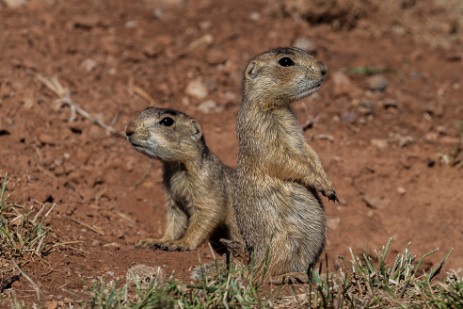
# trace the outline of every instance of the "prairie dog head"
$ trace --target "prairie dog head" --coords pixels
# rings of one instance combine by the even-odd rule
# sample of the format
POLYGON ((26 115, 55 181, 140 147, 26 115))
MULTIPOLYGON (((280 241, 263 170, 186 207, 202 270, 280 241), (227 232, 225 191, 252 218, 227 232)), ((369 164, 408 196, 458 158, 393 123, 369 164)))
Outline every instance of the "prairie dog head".
POLYGON ((196 120, 181 112, 171 109, 151 107, 146 109, 134 120, 130 121, 126 129, 126 135, 129 141, 135 149, 153 158, 168 162, 182 162, 188 160, 195 160, 201 155, 205 145, 202 130, 199 124, 196 120))
POLYGON ((255 57, 247 66, 244 75, 244 94, 247 99, 253 101, 256 99, 263 102, 275 104, 281 103, 287 104, 316 92, 319 88, 327 72, 327 68, 325 64, 315 59, 306 52, 298 48, 278 48, 263 53, 255 57))

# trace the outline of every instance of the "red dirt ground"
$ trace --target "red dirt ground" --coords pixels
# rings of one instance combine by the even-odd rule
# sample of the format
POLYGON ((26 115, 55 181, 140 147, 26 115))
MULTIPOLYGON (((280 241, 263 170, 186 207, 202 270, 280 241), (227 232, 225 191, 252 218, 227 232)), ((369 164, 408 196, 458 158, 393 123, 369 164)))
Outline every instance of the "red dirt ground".
MULTIPOLYGON (((159 265, 182 280, 188 280, 190 268, 212 257, 207 244, 192 252, 172 253, 133 248, 141 238, 161 236, 165 213, 160 164, 134 151, 125 139, 112 135, 82 116, 70 122, 70 108, 56 104, 57 96, 36 79, 37 74, 47 77, 56 76, 62 85, 70 90, 73 101, 96 117, 122 131, 128 122, 149 105, 176 108, 196 117, 202 124, 209 147, 227 164, 234 166, 237 153, 235 121, 241 98, 241 74, 246 63, 253 55, 275 47, 292 45, 299 37, 315 43, 318 58, 329 66, 328 78, 317 95, 294 105, 294 112, 302 124, 314 117, 314 127, 305 131, 306 139, 320 155, 341 199, 340 205, 324 200, 329 224, 326 252, 331 261, 339 255, 347 256, 349 246, 358 254, 368 246, 370 251, 379 250, 391 237, 393 252, 400 251, 411 241, 411 251, 419 255, 436 248, 440 249, 431 264, 455 248, 444 270, 463 267, 463 168, 452 166, 451 155, 461 141, 459 124, 463 119, 462 85, 463 43, 461 39, 439 37, 448 44, 435 45, 420 39, 420 34, 389 31, 375 32, 371 27, 334 27, 328 23, 311 24, 300 18, 287 16, 266 5, 267 1, 122 1, 61 1, 32 1, 15 9, 0 5, 0 176, 8 175, 11 200, 27 207, 40 208, 42 203, 57 203, 47 222, 55 234, 50 241, 81 241, 55 250, 47 256, 30 261, 23 269, 39 285, 44 300, 79 299, 84 280, 89 281, 97 276, 124 277, 128 268, 136 264, 159 265), (368 91, 368 76, 343 74, 343 69, 362 66, 391 68, 383 75, 389 84, 384 91, 368 91), (186 93, 188 82, 199 78, 207 89, 207 96, 199 99, 186 93), (200 108, 207 99, 215 101, 212 109, 200 108)), ((23 279, 13 287, 24 298, 34 299, 35 295, 27 281, 23 279)), ((14 266, 2 265, 1 277, 15 274, 14 266)))

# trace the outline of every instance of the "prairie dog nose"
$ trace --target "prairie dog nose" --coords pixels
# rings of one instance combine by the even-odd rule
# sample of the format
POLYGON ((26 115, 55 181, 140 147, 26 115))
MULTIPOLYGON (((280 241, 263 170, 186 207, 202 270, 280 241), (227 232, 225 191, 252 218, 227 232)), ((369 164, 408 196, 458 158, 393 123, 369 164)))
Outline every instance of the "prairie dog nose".
POLYGON ((126 128, 126 132, 125 132, 127 137, 129 137, 134 134, 137 128, 137 126, 135 122, 131 121, 130 121, 127 126, 126 128))
POLYGON ((320 61, 318 61, 317 64, 318 65, 320 69, 320 73, 324 76, 327 74, 328 70, 327 66, 322 62, 320 61))

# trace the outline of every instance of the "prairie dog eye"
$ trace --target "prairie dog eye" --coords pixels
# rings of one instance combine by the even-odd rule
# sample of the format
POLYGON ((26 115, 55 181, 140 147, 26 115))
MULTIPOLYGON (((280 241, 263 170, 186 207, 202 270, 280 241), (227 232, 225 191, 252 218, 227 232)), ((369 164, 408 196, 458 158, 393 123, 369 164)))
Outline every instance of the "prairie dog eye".
POLYGON ((281 58, 278 62, 281 66, 285 67, 292 66, 295 64, 289 57, 285 57, 281 58))
POLYGON ((173 125, 175 121, 170 117, 165 117, 161 119, 159 123, 161 125, 168 127, 173 125))

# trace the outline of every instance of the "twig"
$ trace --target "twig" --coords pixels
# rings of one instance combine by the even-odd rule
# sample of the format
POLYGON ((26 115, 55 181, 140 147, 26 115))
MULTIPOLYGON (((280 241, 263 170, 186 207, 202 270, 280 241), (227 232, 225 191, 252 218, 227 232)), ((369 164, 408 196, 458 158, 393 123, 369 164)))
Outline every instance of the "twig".
POLYGON ((87 228, 103 236, 104 236, 104 232, 103 232, 98 228, 91 226, 78 220, 73 218, 69 218, 70 220, 87 228))
POLYGON ((40 292, 39 288, 35 282, 14 262, 16 261, 11 260, 11 261, 18 270, 23 277, 27 279, 35 291, 37 296, 38 301, 40 302, 40 292))
POLYGON ((71 114, 69 118, 69 122, 75 121, 77 113, 78 114, 89 120, 93 123, 103 128, 108 132, 117 136, 125 138, 125 134, 108 125, 82 108, 73 101, 70 94, 69 90, 61 85, 56 77, 48 78, 45 77, 40 74, 36 74, 36 79, 41 82, 59 98, 55 101, 59 106, 68 105, 71 111, 71 114))
POLYGON ((155 103, 154 99, 145 91, 141 88, 137 86, 133 86, 132 89, 133 93, 137 95, 146 100, 149 104, 154 105, 155 103))

